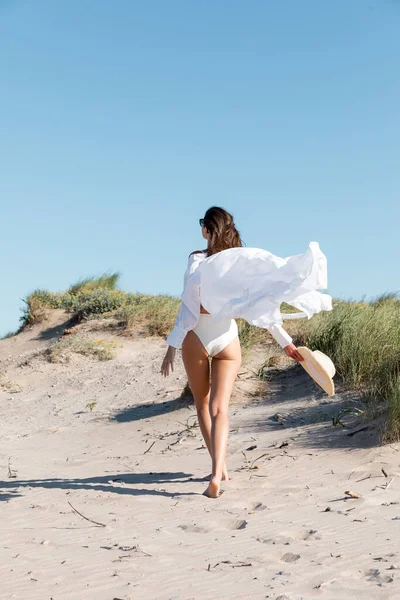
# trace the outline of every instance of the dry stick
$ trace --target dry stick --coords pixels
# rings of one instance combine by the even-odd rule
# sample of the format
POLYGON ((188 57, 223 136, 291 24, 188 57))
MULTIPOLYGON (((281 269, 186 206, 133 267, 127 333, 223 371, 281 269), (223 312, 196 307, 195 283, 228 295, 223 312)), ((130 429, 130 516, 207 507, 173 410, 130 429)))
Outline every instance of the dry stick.
POLYGON ((153 442, 149 447, 143 454, 143 455, 150 451, 153 446, 155 443, 155 441, 153 441, 153 442))
POLYGON ((371 474, 369 474, 369 475, 361 479, 357 480, 356 479, 356 483, 361 482, 363 481, 371 478, 371 474))
POLYGON ((355 435, 360 432, 367 430, 369 427, 368 425, 357 430, 346 434, 349 437, 351 437, 355 435))
POLYGON ((252 468, 256 461, 257 461, 262 458, 269 455, 267 454, 269 453, 265 453, 261 455, 255 459, 251 462, 250 468, 252 468))
POLYGON ((223 561, 216 563, 213 568, 216 568, 218 565, 223 564, 227 564, 231 566, 232 568, 243 567, 247 567, 252 566, 252 563, 239 562, 237 563, 232 563, 232 561, 228 560, 223 560, 223 561))
POLYGON ((391 485, 395 478, 393 477, 387 484, 385 488, 385 489, 389 489, 387 488, 391 485))
POLYGON ((74 512, 75 512, 81 516, 84 519, 99 526, 106 527, 106 525, 98 522, 86 517, 81 513, 68 501, 69 506, 70 505, 74 512))

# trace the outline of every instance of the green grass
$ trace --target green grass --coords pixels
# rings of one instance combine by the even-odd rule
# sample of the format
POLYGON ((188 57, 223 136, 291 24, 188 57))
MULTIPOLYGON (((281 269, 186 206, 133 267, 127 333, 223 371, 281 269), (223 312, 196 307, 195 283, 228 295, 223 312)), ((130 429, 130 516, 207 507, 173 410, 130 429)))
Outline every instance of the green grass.
POLYGON ((116 275, 96 279, 92 278, 84 280, 70 287, 68 291, 56 293, 38 289, 25 299, 21 319, 21 330, 42 322, 46 319, 46 310, 51 309, 64 309, 79 321, 112 317, 119 321, 127 330, 140 329, 147 335, 166 336, 173 326, 179 307, 180 301, 176 298, 164 295, 153 296, 136 293, 128 293, 113 287, 116 275), (104 288, 98 287, 102 282, 106 283, 104 288))
MULTIPOLYGON (((335 363, 338 375, 349 386, 360 391, 368 400, 377 414, 385 406, 387 418, 384 439, 400 439, 400 301, 395 294, 384 294, 372 302, 345 302, 337 299, 334 311, 315 316, 311 320, 303 319, 285 321, 285 327, 298 345, 306 345, 313 349, 318 349, 329 355, 335 363)), ((173 326, 180 303, 178 299, 168 296, 149 296, 124 292, 116 288, 119 275, 115 273, 97 278, 88 278, 73 285, 65 292, 54 293, 44 290, 37 290, 26 299, 22 317, 23 328, 46 319, 46 308, 62 308, 81 321, 96 318, 112 317, 128 330, 140 331, 146 335, 166 336, 173 326)), ((254 327, 238 319, 240 341, 245 352, 255 345, 270 343, 271 337, 267 331, 254 327)), ((296 309, 282 305, 282 312, 291 312, 296 309)))
MULTIPOLYGON (((371 302, 346 302, 338 300, 334 302, 335 306, 333 312, 325 312, 315 316, 311 320, 303 319, 287 321, 283 325, 293 338, 295 344, 308 346, 312 349, 318 349, 330 356, 335 364, 338 376, 349 388, 358 390, 368 406, 368 413, 373 417, 383 413, 385 417, 382 433, 383 441, 400 440, 400 301, 396 294, 385 294, 371 302)), ((270 338, 267 333, 251 326, 244 322, 239 322, 239 333, 242 345, 245 351, 254 345, 266 342, 270 338)))
POLYGON ((83 293, 84 294, 92 292, 99 289, 104 290, 104 289, 113 290, 117 289, 117 286, 120 276, 121 275, 117 272, 113 273, 106 273, 99 277, 90 277, 84 278, 80 280, 69 288, 68 293, 73 296, 83 293))
POLYGON ((137 303, 126 303, 116 314, 128 330, 140 328, 146 335, 166 337, 173 327, 180 304, 178 299, 168 296, 144 296, 137 298, 137 303))
POLYGON ((384 439, 400 439, 400 302, 395 295, 387 295, 371 303, 339 303, 331 313, 322 313, 305 323, 304 329, 299 337, 299 342, 307 345, 312 349, 318 349, 330 356, 335 364, 338 374, 350 388, 360 390, 368 399, 376 415, 384 405, 387 409, 387 420, 385 426, 384 439))

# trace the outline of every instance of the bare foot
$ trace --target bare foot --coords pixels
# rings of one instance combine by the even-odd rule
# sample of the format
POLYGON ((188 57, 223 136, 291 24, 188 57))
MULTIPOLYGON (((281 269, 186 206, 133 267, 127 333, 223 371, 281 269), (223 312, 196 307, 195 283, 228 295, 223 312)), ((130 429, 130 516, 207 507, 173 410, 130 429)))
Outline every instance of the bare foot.
POLYGON ((218 498, 219 494, 219 489, 220 485, 219 481, 215 478, 212 478, 212 479, 209 484, 208 487, 203 494, 209 498, 218 498))

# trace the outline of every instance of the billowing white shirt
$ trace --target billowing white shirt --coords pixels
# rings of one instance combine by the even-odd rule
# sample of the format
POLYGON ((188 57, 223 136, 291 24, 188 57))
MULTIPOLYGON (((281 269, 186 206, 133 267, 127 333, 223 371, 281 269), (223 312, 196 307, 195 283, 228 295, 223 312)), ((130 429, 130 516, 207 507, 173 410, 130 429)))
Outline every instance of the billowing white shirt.
POLYGON ((327 261, 317 242, 312 242, 304 254, 283 258, 278 257, 264 250, 253 248, 232 248, 207 257, 205 253, 195 253, 190 256, 184 279, 184 290, 182 296, 182 304, 178 314, 175 326, 167 339, 167 344, 180 349, 187 332, 195 328, 199 319, 201 305, 216 318, 221 317, 242 318, 254 325, 267 329, 283 349, 293 340, 282 327, 282 319, 308 317, 321 311, 333 309, 331 297, 316 290, 327 288, 327 261), (286 302, 302 311, 291 315, 281 314, 280 309, 281 302, 286 302))

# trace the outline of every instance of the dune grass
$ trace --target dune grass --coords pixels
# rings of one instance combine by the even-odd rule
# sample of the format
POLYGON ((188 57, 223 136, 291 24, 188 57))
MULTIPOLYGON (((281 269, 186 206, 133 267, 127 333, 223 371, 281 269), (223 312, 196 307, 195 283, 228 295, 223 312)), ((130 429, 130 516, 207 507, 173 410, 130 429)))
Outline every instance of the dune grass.
MULTIPOLYGON (((338 375, 348 385, 364 394, 375 409, 376 415, 384 406, 387 417, 384 439, 400 439, 400 301, 395 294, 385 294, 371 302, 346 302, 338 300, 332 313, 321 313, 310 320, 304 319, 285 321, 285 327, 298 345, 306 345, 313 349, 318 349, 329 355, 335 363, 338 375)), ((71 286, 67 292, 54 293, 44 290, 37 290, 26 299, 22 317, 23 328, 45 320, 46 308, 64 308, 80 321, 89 319, 111 317, 127 330, 140 331, 146 335, 165 337, 173 327, 180 302, 177 298, 164 295, 156 296, 128 293, 117 289, 118 273, 94 278, 87 278, 71 286)), ((245 352, 253 346, 271 342, 271 338, 267 331, 252 326, 238 319, 240 341, 245 352)), ((282 306, 283 311, 290 312, 294 310, 291 306, 282 306)))
POLYGON ((307 323, 300 340, 312 349, 318 349, 330 356, 335 364, 338 374, 348 386, 359 390, 371 401, 371 405, 377 412, 384 404, 387 409, 387 421, 384 434, 384 439, 400 439, 400 302, 395 295, 386 295, 371 303, 339 303, 331 313, 321 313, 307 323))
POLYGON ((126 303, 121 309, 116 312, 116 316, 128 331, 139 328, 146 334, 150 336, 159 336, 166 337, 173 327, 179 307, 179 301, 175 298, 165 295, 158 296, 136 296, 136 303, 130 302, 126 303))
POLYGON ((90 277, 84 278, 80 280, 74 284, 68 289, 68 293, 73 296, 80 294, 86 294, 92 292, 96 290, 105 290, 103 289, 113 290, 117 289, 117 285, 120 277, 120 273, 115 272, 113 273, 106 273, 98 277, 90 277))
POLYGON ((21 309, 22 313, 20 320, 22 323, 21 329, 27 326, 31 326, 44 321, 46 317, 46 313, 45 309, 48 304, 48 297, 49 293, 42 290, 35 290, 30 296, 23 300, 24 304, 21 309))
MULTIPOLYGON (((309 346, 312 350, 317 349, 329 355, 335 364, 338 376, 349 388, 358 390, 368 404, 369 414, 374 417, 384 413, 385 417, 382 432, 383 441, 400 440, 400 301, 396 294, 385 294, 371 302, 353 302, 335 301, 335 310, 317 315, 310 320, 305 319, 286 321, 285 328, 293 338, 295 344, 309 346)), ((266 342, 268 335, 262 330, 256 329, 244 322, 239 322, 239 333, 242 345, 245 350, 254 345, 266 342)))
POLYGON ((180 304, 179 299, 166 295, 155 296, 136 293, 128 293, 115 288, 117 273, 110 276, 103 276, 97 279, 93 278, 88 278, 72 286, 65 292, 52 292, 40 289, 36 290, 25 299, 21 319, 22 324, 20 330, 42 322, 46 319, 46 309, 64 309, 80 322, 85 320, 106 318, 110 317, 116 319, 126 330, 141 329, 146 335, 166 336, 173 326, 180 304), (104 283, 105 287, 100 286, 104 283))

